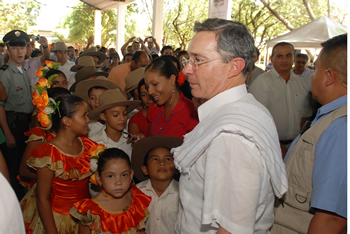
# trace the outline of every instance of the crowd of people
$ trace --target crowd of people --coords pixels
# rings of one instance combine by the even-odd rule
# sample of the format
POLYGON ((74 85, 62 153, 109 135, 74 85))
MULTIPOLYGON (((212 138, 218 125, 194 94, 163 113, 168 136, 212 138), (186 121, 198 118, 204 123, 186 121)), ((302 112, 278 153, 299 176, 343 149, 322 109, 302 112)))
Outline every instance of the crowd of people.
POLYGON ((264 70, 254 65, 261 55, 248 28, 242 23, 214 18, 194 25, 195 34, 185 51, 167 46, 160 47, 155 38, 131 38, 120 48, 122 57, 112 48, 93 46, 91 37, 84 50, 80 51, 62 42, 49 44, 45 37, 35 37, 20 30, 13 30, 6 34, 0 47, 0 183, 0 233, 44 233, 53 234, 80 233, 146 233, 150 234, 179 233, 347 233, 347 34, 336 36, 321 44, 322 49, 313 67, 309 67, 309 56, 297 52, 290 42, 277 43, 273 48, 270 65, 264 70), (41 46, 36 50, 35 41, 41 46))

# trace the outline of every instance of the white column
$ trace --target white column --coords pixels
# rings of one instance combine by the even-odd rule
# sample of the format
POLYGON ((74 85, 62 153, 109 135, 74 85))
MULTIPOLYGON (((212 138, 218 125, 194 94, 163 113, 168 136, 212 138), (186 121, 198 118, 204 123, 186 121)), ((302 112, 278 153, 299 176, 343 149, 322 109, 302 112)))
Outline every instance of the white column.
POLYGON ((125 42, 124 43, 125 25, 125 19, 126 3, 122 2, 118 2, 117 7, 117 33, 116 46, 116 50, 122 58, 122 54, 120 49, 123 45, 125 42))
POLYGON ((101 45, 101 33, 102 29, 101 22, 101 11, 99 10, 95 10, 94 23, 94 44, 97 45, 101 45))
POLYGON ((160 50, 162 47, 162 34, 163 28, 162 30, 163 24, 163 0, 154 0, 153 3, 153 17, 152 32, 152 36, 157 39, 156 40, 160 47, 160 50))

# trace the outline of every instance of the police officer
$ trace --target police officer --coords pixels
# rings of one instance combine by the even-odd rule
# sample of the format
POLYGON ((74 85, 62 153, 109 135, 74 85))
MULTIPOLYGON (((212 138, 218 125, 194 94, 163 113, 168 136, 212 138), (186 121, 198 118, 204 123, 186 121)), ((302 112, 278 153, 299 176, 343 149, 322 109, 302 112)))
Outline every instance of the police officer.
POLYGON ((16 178, 19 170, 20 161, 26 146, 24 132, 28 131, 31 118, 31 114, 33 110, 33 106, 31 94, 30 80, 27 72, 23 69, 22 65, 26 52, 26 46, 29 39, 28 35, 24 32, 20 30, 14 30, 4 35, 3 40, 7 47, 6 53, 9 57, 8 63, 0 67, 0 81, 3 85, 7 96, 7 100, 0 100, 0 125, 6 137, 6 142, 0 145, 0 148, 3 154, 7 164, 10 176, 11 184, 19 200, 24 196, 24 190, 16 178))

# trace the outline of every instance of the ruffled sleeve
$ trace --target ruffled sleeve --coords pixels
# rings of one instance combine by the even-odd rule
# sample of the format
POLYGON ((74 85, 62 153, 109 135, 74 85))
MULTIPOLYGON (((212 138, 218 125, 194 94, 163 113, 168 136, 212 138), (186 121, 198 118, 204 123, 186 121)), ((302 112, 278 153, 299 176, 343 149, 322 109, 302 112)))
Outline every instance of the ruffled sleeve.
POLYGON ((30 158, 28 159, 27 164, 34 169, 46 167, 55 172, 55 176, 65 180, 72 179, 72 180, 83 179, 91 175, 90 166, 90 160, 89 149, 98 144, 93 141, 84 137, 80 138, 83 145, 82 151, 80 155, 66 155, 53 145, 49 143, 38 146, 34 150, 29 153, 30 158))
POLYGON ((130 188, 133 194, 133 200, 130 206, 127 210, 118 212, 110 213, 101 208, 94 200, 89 199, 85 199, 78 202, 74 204, 70 211, 71 215, 80 220, 83 225, 89 226, 89 228, 96 231, 101 230, 104 232, 120 233, 124 233, 132 229, 139 230, 145 228, 145 222, 149 216, 148 207, 151 201, 151 197, 146 195, 138 189, 135 185, 131 184, 130 188))
POLYGON ((29 137, 26 143, 33 141, 41 140, 44 144, 44 142, 48 142, 52 140, 55 136, 49 132, 47 131, 46 131, 40 127, 35 127, 26 132, 24 134, 29 137))

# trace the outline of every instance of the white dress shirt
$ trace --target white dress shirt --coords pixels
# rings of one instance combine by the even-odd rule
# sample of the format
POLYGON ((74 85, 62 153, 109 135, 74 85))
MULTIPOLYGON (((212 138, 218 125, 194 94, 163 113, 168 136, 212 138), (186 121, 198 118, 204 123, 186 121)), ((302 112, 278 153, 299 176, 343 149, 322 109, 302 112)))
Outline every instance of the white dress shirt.
POLYGON ((300 77, 294 74, 294 72, 290 71, 290 78, 287 83, 285 81, 277 72, 274 67, 270 71, 261 75, 253 82, 249 88, 249 93, 253 94, 255 98, 269 110, 276 124, 277 129, 280 141, 292 140, 300 133, 300 125, 302 117, 310 117, 312 114, 312 110, 309 93, 309 89, 305 81, 300 77))
MULTIPOLYGON (((296 74, 296 75, 301 77, 307 84, 308 85, 308 89, 311 90, 311 77, 314 72, 314 70, 307 68, 305 68, 304 72, 300 75, 296 74)), ((295 75, 294 71, 293 69, 293 72, 295 75)))
POLYGON ((27 72, 30 78, 30 82, 32 87, 38 82, 39 78, 39 77, 36 76, 36 73, 41 66, 42 66, 41 61, 41 55, 40 57, 36 57, 27 59, 23 61, 22 65, 23 67, 27 72))
POLYGON ((179 184, 180 198, 180 207, 175 229, 176 233, 217 233, 219 226, 231 233, 267 233, 273 222, 274 193, 280 197, 286 190, 287 185, 286 176, 282 176, 285 171, 281 155, 276 128, 271 116, 266 108, 256 101, 252 95, 248 94, 245 85, 240 85, 220 93, 199 107, 198 112, 200 122, 192 132, 186 134, 183 145, 172 150, 177 168, 182 171, 179 184), (221 128, 210 127, 221 121, 228 121, 230 126, 221 128))
POLYGON ((93 135, 95 134, 103 128, 104 128, 105 125, 101 123, 98 121, 91 121, 89 124, 88 138, 89 138, 93 135))
POLYGON ((131 154, 132 148, 131 143, 128 143, 125 135, 122 135, 118 142, 116 142, 109 138, 105 132, 106 126, 104 125, 101 129, 94 134, 92 134, 89 138, 99 144, 103 144, 108 148, 118 148, 124 151, 130 158, 131 160, 131 154))
POLYGON ((178 181, 173 180, 167 188, 159 198, 152 186, 150 179, 135 185, 145 194, 152 197, 152 200, 148 208, 150 213, 150 216, 146 222, 146 233, 159 234, 169 234, 174 233, 174 227, 177 217, 179 206, 179 196, 178 181))

